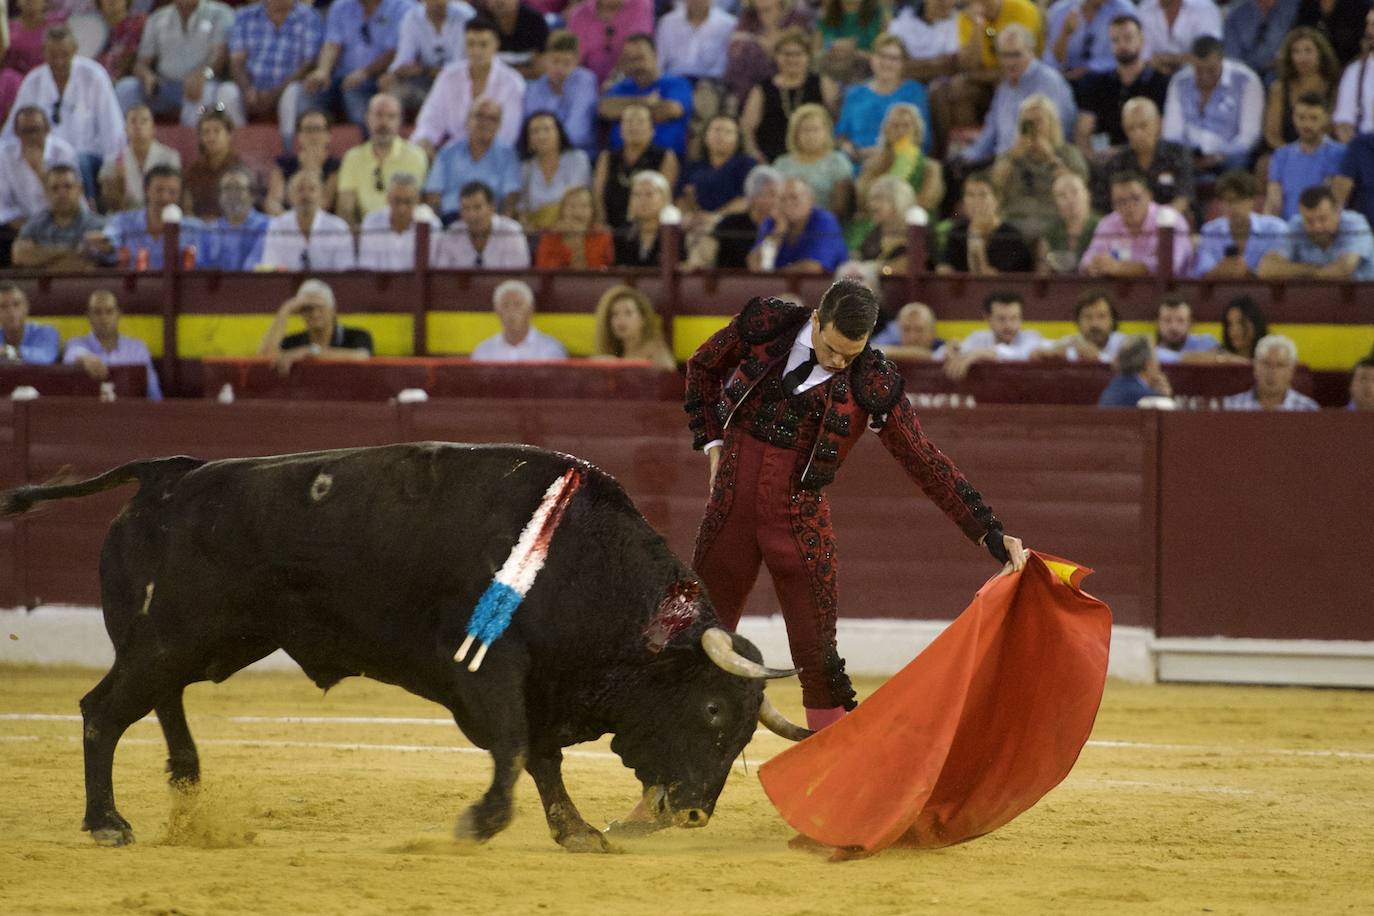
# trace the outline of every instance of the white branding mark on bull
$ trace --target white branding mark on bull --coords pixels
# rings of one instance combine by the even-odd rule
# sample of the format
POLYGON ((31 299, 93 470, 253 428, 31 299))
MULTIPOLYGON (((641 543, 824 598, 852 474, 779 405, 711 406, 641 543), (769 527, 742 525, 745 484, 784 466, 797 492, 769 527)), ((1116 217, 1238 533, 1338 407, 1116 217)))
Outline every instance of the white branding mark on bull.
POLYGON ((154 590, 154 583, 150 581, 145 588, 145 600, 139 612, 142 615, 147 615, 149 610, 154 590))
POLYGON ((320 472, 312 483, 310 490, 310 498, 315 502, 320 502, 330 491, 332 487, 333 479, 331 475, 324 472, 320 472))

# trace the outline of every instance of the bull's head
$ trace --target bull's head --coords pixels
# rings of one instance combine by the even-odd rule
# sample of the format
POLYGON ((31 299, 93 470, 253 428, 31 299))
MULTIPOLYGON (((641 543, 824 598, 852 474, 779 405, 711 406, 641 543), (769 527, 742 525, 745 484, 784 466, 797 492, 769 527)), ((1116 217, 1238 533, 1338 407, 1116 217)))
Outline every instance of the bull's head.
POLYGON ((765 679, 792 676, 795 671, 765 667, 758 649, 741 636, 713 627, 704 632, 699 642, 669 648, 645 671, 646 681, 637 686, 634 708, 625 710, 611 746, 644 785, 645 802, 660 826, 700 827, 707 823, 735 759, 751 739, 757 722, 789 740, 800 740, 811 733, 787 721, 763 696, 765 679))

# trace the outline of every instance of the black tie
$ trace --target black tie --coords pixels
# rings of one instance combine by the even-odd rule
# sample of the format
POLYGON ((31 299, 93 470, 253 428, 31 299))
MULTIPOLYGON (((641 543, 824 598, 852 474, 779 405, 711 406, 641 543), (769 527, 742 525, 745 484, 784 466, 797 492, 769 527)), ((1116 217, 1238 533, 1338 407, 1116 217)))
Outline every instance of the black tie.
POLYGON ((797 388, 808 379, 812 371, 818 364, 815 349, 808 349, 808 358, 796 367, 784 375, 782 382, 784 392, 789 396, 795 393, 797 388))

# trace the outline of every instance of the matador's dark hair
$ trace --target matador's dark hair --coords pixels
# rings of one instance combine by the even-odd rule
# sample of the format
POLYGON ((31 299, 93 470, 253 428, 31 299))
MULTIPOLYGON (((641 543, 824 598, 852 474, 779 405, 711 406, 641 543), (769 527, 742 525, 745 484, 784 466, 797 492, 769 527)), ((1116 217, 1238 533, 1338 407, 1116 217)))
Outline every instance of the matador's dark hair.
POLYGON ((860 282, 850 279, 841 279, 832 284, 822 297, 819 309, 819 320, 821 327, 832 325, 848 339, 857 341, 865 338, 872 333, 879 313, 879 306, 875 292, 860 282))

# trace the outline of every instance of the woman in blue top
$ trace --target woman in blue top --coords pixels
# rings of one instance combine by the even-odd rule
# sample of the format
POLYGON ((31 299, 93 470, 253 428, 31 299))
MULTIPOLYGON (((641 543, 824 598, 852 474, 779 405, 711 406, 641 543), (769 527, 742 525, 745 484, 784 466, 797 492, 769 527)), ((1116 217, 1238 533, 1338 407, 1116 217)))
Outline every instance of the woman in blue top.
MULTIPOLYGON (((874 41, 871 62, 874 75, 871 80, 851 87, 846 93, 836 129, 842 150, 856 162, 860 162, 879 144, 879 130, 889 107, 899 101, 916 105, 926 123, 930 123, 929 100, 924 86, 915 80, 903 80, 902 75, 907 62, 907 54, 901 39, 885 33, 874 41)), ((927 135, 922 142, 922 153, 929 153, 930 141, 927 135)))

